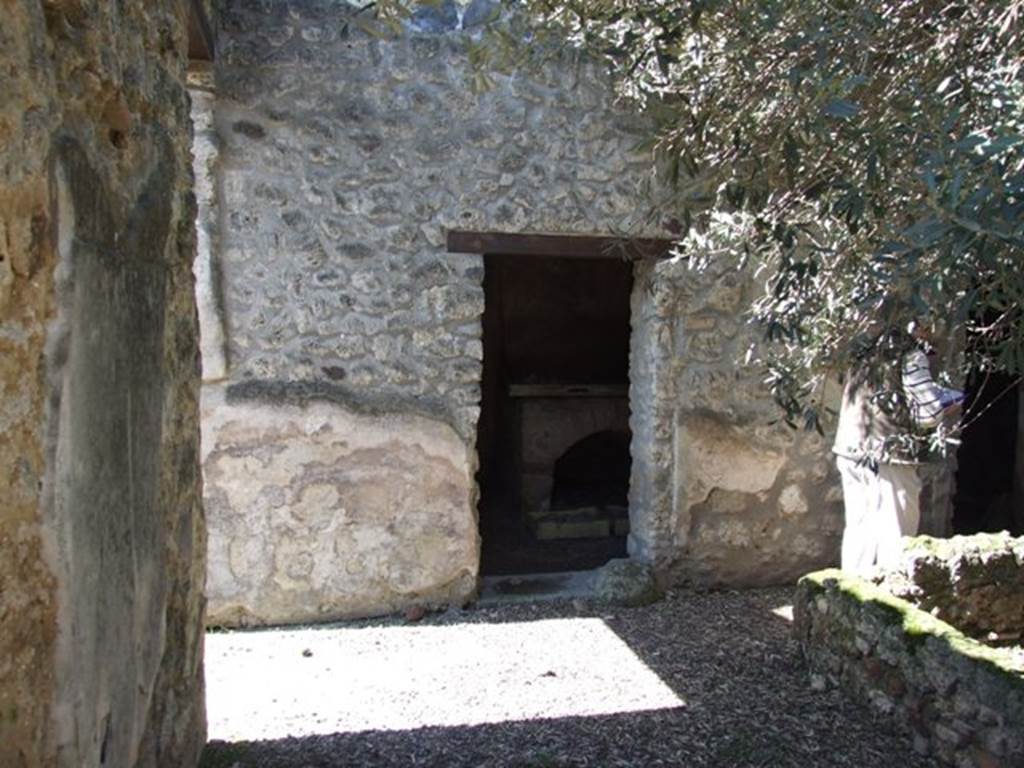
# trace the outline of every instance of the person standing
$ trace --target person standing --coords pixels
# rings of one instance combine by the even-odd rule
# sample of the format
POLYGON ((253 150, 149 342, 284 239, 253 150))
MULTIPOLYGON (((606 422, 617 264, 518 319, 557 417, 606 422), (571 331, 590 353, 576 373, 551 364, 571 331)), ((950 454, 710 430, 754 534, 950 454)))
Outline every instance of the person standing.
POLYGON ((927 454, 927 433, 958 411, 964 393, 938 386, 933 379, 925 350, 926 335, 915 328, 905 340, 905 350, 890 370, 876 371, 865 365, 849 372, 845 386, 836 437, 833 447, 843 486, 845 521, 841 552, 841 569, 860 575, 868 575, 876 568, 894 565, 899 557, 901 537, 916 535, 920 521, 920 499, 922 484, 919 469, 927 454))

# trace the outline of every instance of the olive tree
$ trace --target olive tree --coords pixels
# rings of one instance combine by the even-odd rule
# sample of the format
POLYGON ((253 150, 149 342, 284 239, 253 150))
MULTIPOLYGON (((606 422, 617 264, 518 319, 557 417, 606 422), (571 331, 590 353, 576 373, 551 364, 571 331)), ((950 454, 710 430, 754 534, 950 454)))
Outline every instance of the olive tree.
POLYGON ((768 383, 790 417, 817 424, 820 386, 826 377, 856 362, 880 364, 893 353, 886 346, 911 319, 935 320, 970 337, 963 366, 1020 373, 1024 368, 1024 90, 1021 79, 1024 0, 870 0, 690 0, 525 0, 539 44, 575 44, 606 63, 622 95, 650 114, 658 127, 651 143, 660 173, 667 178, 682 227, 681 254, 698 258, 715 239, 732 239, 757 263, 767 288, 751 311, 764 328, 768 383))
MULTIPOLYGON (((969 339, 961 369, 1024 372, 1024 258, 1024 62, 1023 0, 518 0, 512 22, 499 23, 471 50, 485 83, 488 69, 526 66, 547 54, 575 50, 606 65, 621 96, 650 117, 652 166, 669 192, 656 206, 673 210, 680 224, 679 254, 701 270, 715 243, 730 243, 752 262, 766 289, 750 311, 765 333, 760 352, 769 386, 791 420, 817 426, 823 382, 854 364, 891 365, 897 331, 914 319, 944 325, 947 334, 969 339)), ((403 4, 393 0, 378 7, 385 15, 403 4)))

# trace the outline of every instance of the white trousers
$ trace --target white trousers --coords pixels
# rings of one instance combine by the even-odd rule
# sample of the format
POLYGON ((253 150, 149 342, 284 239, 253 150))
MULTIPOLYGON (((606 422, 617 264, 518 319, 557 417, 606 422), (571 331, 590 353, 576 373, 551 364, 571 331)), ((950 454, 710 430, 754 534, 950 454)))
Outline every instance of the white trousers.
POLYGON ((877 473, 865 465, 844 457, 837 457, 837 464, 842 478, 845 512, 845 525, 842 543, 841 568, 857 575, 868 575, 877 567, 890 567, 898 564, 901 536, 916 536, 920 521, 920 499, 922 484, 915 464, 880 464, 877 473))

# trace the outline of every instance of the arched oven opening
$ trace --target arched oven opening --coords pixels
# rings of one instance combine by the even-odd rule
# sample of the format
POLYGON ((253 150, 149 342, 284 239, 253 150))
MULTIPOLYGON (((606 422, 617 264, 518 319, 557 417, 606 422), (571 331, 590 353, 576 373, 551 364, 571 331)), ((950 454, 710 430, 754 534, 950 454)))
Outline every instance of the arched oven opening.
POLYGON ((553 513, 608 522, 608 535, 626 535, 628 531, 628 495, 631 464, 629 432, 606 430, 586 436, 571 446, 554 462, 553 481, 549 507, 553 513))

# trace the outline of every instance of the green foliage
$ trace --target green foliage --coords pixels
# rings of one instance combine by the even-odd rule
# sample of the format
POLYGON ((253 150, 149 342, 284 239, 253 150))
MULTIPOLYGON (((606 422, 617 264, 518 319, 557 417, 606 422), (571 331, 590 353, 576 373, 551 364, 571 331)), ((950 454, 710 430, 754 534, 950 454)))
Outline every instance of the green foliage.
POLYGON ((732 239, 758 266, 765 290, 752 309, 768 343, 760 350, 774 395, 792 420, 816 427, 823 381, 860 360, 874 365, 891 354, 883 342, 914 318, 936 321, 949 338, 970 339, 963 367, 1024 372, 1024 329, 1020 303, 1024 286, 1024 88, 1021 81, 1024 1, 840 0, 522 0, 534 25, 534 46, 577 46, 606 63, 623 97, 634 101, 658 127, 651 144, 659 173, 670 184, 668 201, 685 228, 681 253, 696 257, 710 240, 732 239))
MULTIPOLYGON (((577 54, 605 64, 621 96, 651 120, 652 167, 660 180, 655 209, 673 212, 683 228, 678 251, 698 269, 707 267, 706 254, 727 243, 753 263, 765 289, 750 311, 764 329, 764 343, 755 352, 766 367, 766 381, 791 423, 818 428, 824 383, 854 365, 892 366, 891 342, 911 320, 926 321, 963 351, 954 379, 973 369, 1024 374, 1024 259, 1024 30, 1024 0, 518 0, 512 13, 467 44, 478 89, 492 86, 494 76, 577 54)), ((413 0, 381 0, 366 7, 376 14, 378 34, 398 31, 413 0)))

